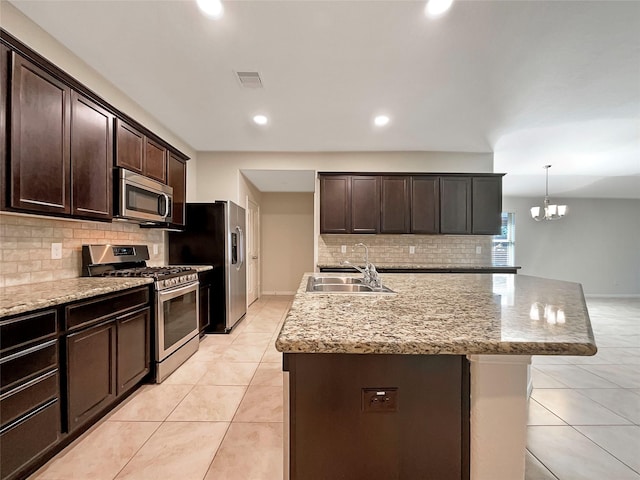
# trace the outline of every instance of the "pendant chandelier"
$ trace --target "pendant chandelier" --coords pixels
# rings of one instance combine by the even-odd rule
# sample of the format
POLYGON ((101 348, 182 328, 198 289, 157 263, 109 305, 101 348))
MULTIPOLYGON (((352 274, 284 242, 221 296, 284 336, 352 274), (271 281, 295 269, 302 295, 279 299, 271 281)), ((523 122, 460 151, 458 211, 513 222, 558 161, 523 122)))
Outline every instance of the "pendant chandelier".
POLYGON ((546 171, 546 187, 543 207, 537 206, 532 207, 530 210, 532 218, 537 221, 548 220, 554 220, 562 218, 567 214, 567 205, 562 205, 550 204, 548 192, 548 176, 550 165, 545 165, 544 167, 546 171))

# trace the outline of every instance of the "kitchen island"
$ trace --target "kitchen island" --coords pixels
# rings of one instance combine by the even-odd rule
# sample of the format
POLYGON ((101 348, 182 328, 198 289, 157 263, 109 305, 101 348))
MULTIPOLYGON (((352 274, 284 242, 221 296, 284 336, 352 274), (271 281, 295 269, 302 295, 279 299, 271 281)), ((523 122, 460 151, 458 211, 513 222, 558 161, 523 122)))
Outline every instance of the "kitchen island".
POLYGON ((276 349, 283 351, 289 427, 287 471, 291 478, 459 478, 477 480, 523 480, 528 390, 528 367, 531 355, 593 355, 597 351, 580 284, 519 275, 481 274, 404 274, 382 275, 382 282, 397 293, 393 295, 308 293, 306 273, 277 340, 276 349))

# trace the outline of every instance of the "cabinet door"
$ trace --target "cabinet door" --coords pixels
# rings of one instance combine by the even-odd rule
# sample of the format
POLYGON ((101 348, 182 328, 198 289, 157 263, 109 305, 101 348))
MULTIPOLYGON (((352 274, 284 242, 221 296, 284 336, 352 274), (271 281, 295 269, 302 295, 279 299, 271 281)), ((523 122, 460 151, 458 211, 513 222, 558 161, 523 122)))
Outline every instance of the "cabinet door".
POLYGON ((358 234, 378 233, 380 220, 380 207, 379 176, 351 176, 351 233, 358 234))
POLYGON ((8 201, 5 188, 8 185, 6 167, 7 141, 9 137, 7 127, 8 126, 7 117, 9 83, 8 76, 8 66, 10 51, 4 45, 0 44, 0 184, 2 187, 0 197, 0 209, 4 209, 7 205, 8 201))
POLYGON ((72 431, 113 402, 116 396, 116 321, 112 321, 67 336, 67 378, 68 400, 68 430, 72 431))
POLYGON ((201 284, 199 288, 199 330, 202 334, 210 323, 211 289, 211 285, 203 285, 201 284))
POLYGON ((351 231, 350 201, 351 193, 351 180, 349 176, 320 176, 320 227, 321 233, 340 233, 345 234, 351 231))
POLYGON ((410 233, 410 177, 406 176, 382 176, 380 179, 381 199, 380 206, 381 210, 380 223, 380 233, 399 234, 406 233, 410 233))
POLYGON ((70 213, 71 208, 70 195, 70 89, 57 79, 18 55, 13 53, 11 109, 11 207, 43 213, 70 213))
POLYGON ((436 234, 440 232, 440 202, 439 177, 435 176, 412 176, 411 201, 411 233, 418 234, 436 234))
POLYGON ((101 107, 76 92, 71 93, 71 155, 73 196, 72 209, 72 214, 100 219, 112 219, 112 205, 113 125, 114 116, 101 107))
POLYGON ((139 173, 143 174, 144 163, 143 163, 145 147, 145 138, 143 134, 119 119, 116 119, 116 165, 130 170, 139 173))
POLYGON ((149 177, 166 184, 167 177, 166 175, 167 155, 167 149, 150 139, 145 138, 145 147, 144 174, 149 177))
POLYGON ((173 188, 173 200, 172 223, 180 225, 185 225, 186 187, 186 163, 176 157, 173 153, 169 153, 167 164, 168 164, 167 173, 167 184, 173 188))
POLYGON ((467 177, 441 177, 440 182, 440 232, 444 234, 469 234, 471 231, 471 178, 467 177))
POLYGON ((502 176, 493 176, 489 177, 472 177, 472 234, 486 234, 495 235, 500 234, 501 228, 502 194, 502 176))
POLYGON ((150 308, 135 312, 119 318, 117 322, 117 394, 119 395, 136 385, 150 370, 150 308))
POLYGON ((25 478, 24 471, 20 474, 17 473, 28 466, 30 462, 39 457, 60 439, 60 403, 57 399, 53 399, 45 405, 26 416, 19 422, 0 432, 0 452, 2 452, 2 462, 0 462, 0 478, 5 479, 25 478))

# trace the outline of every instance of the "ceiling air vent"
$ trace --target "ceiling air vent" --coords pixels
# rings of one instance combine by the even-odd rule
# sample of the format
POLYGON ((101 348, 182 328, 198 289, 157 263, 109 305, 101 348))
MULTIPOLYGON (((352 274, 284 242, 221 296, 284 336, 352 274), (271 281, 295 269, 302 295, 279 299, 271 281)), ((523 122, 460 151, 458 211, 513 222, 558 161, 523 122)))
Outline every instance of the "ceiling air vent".
POLYGON ((254 72, 238 71, 236 74, 239 81, 242 86, 246 88, 263 88, 262 81, 258 72, 254 72))

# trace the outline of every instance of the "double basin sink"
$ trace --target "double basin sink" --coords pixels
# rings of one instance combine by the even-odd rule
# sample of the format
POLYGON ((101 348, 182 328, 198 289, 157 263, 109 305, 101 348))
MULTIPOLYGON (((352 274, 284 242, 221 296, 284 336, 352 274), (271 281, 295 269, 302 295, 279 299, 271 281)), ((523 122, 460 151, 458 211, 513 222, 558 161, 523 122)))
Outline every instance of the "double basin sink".
POLYGON ((364 283, 364 280, 361 278, 333 276, 324 276, 320 277, 312 276, 308 280, 306 292, 313 293, 331 293, 354 294, 394 294, 396 293, 384 286, 378 287, 373 287, 364 283))

